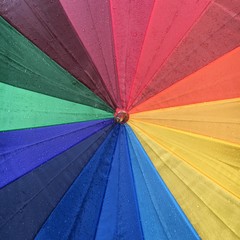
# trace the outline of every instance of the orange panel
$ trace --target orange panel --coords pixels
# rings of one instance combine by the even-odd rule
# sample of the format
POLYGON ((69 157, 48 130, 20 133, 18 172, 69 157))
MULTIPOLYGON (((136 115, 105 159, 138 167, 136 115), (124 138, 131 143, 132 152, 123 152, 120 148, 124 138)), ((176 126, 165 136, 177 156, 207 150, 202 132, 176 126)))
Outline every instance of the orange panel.
POLYGON ((191 104, 225 99, 235 98, 240 97, 240 47, 232 51, 198 71, 189 76, 160 93, 134 108, 129 112, 131 113, 157 109, 191 104))

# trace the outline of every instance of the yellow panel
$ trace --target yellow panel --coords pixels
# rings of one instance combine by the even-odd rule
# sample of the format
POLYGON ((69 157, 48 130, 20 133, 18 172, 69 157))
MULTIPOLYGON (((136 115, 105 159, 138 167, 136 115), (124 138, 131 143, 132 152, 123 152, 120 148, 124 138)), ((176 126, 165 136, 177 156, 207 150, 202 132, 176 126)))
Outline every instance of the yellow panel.
POLYGON ((183 130, 203 135, 221 139, 235 143, 240 144, 240 98, 227 100, 211 102, 177 107, 163 109, 132 114, 131 117, 132 120, 139 120, 153 123, 158 124, 165 126, 183 130))
MULTIPOLYGON (((131 121, 130 124, 147 153, 161 176, 187 216, 202 239, 218 240, 221 239, 240 239, 240 200, 229 192, 208 178, 181 158, 174 155, 159 144, 159 139, 149 137, 146 133, 149 129, 144 125, 131 121), (144 132, 138 127, 136 125, 141 126, 146 132, 144 132), (158 142, 154 141, 157 139, 158 142)), ((151 126, 155 131, 156 135, 167 134, 152 126, 151 126)), ((198 158, 194 158, 192 162, 200 160, 198 158)), ((172 146, 176 150, 180 148, 177 146, 172 146)), ((204 158, 207 154, 205 151, 204 158)))
POLYGON ((234 144, 230 144, 226 142, 182 131, 147 123, 138 121, 131 120, 131 123, 141 129, 168 151, 179 157, 184 161, 221 186, 236 196, 240 198, 240 176, 239 172, 240 166, 240 145, 234 144))

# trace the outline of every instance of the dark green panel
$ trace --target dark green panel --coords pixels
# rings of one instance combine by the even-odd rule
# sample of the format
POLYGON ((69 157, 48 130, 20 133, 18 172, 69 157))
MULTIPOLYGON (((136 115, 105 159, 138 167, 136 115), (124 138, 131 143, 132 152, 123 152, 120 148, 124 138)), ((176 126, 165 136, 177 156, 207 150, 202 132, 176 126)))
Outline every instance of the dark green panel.
POLYGON ((112 109, 86 87, 51 59, 16 30, 1 17, 0 18, 0 73, 1 71, 0 81, 14 86, 22 88, 63 99, 101 109, 107 111, 112 112, 112 109))

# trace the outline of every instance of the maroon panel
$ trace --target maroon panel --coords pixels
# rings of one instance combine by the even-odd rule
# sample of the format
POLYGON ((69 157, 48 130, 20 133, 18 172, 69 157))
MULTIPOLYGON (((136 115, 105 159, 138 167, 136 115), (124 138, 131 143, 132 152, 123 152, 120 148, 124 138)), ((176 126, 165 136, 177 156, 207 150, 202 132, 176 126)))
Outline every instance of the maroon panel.
POLYGON ((119 92, 116 70, 115 61, 115 53, 112 32, 112 27, 110 7, 110 1, 83 0, 74 1, 64 0, 60 0, 61 3, 64 9, 76 32, 82 41, 84 45, 91 57, 94 63, 102 77, 110 94, 111 94, 118 106, 121 106, 119 92))
POLYGON ((111 107, 116 108, 115 104, 108 93, 105 85, 101 77, 78 36, 74 30, 61 5, 58 0, 10 0, 0 3, 0 14, 16 28, 42 50, 69 72, 88 87, 95 93, 108 103, 111 107))
POLYGON ((170 86, 180 80, 203 67, 240 45, 240 7, 239 0, 215 0, 184 39, 178 47, 168 59, 168 60, 162 67, 156 76, 142 93, 138 97, 132 106, 135 106, 170 86))

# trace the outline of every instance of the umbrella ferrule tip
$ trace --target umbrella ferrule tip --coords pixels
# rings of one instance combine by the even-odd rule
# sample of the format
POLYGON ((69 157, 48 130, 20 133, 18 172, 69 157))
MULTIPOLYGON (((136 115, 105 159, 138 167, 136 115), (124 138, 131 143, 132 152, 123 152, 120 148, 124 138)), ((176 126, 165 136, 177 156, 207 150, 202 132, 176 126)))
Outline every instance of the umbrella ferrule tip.
POLYGON ((125 124, 129 119, 129 113, 128 115, 127 111, 121 109, 117 109, 114 115, 114 119, 116 123, 125 124))

